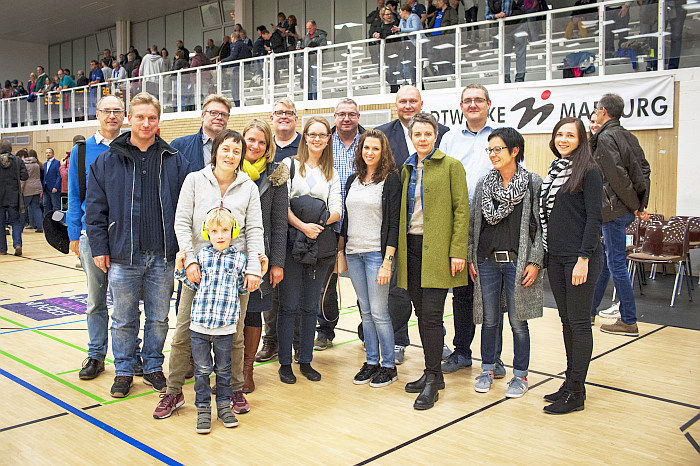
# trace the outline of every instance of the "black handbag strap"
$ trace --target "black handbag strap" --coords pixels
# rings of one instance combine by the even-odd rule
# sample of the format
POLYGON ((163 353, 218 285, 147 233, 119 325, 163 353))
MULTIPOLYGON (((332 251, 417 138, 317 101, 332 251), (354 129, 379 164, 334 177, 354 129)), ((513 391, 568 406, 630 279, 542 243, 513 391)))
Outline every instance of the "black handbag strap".
POLYGON ((81 206, 85 200, 86 194, 87 173, 86 160, 86 145, 84 141, 82 141, 77 143, 78 149, 78 159, 79 181, 80 202, 81 206))

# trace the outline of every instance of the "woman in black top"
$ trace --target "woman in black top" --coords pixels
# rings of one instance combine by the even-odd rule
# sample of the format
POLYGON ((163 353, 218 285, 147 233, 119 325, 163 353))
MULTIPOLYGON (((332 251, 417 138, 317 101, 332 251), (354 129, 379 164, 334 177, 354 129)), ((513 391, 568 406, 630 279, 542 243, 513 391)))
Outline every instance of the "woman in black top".
POLYGON ((542 180, 538 175, 529 173, 520 163, 524 158, 524 138, 514 127, 497 128, 489 135, 487 153, 494 167, 477 183, 470 220, 468 267, 474 286, 474 324, 482 324, 481 337, 482 373, 476 378, 475 391, 482 393, 488 392, 493 384, 495 364, 497 360, 496 341, 502 337, 498 332, 501 321, 501 298, 504 294, 514 344, 513 375, 506 392, 506 397, 515 398, 523 396, 528 389, 527 379, 530 353, 530 338, 527 320, 542 316, 542 277, 543 251, 539 223, 532 216, 539 212, 539 193, 542 180))
POLYGON ((353 380, 354 385, 369 383, 371 387, 383 387, 397 380, 397 372, 394 359, 394 332, 388 306, 389 290, 393 261, 398 243, 401 190, 401 183, 388 140, 382 131, 371 129, 363 133, 359 140, 354 161, 355 173, 349 177, 346 183, 345 213, 341 233, 341 245, 346 248, 348 271, 360 305, 366 355, 366 361, 353 380))
MULTIPOLYGON (((394 73, 399 71, 399 62, 401 54, 401 39, 395 40, 387 40, 385 49, 386 73, 386 79, 390 86, 390 93, 397 93, 399 88, 398 81, 398 74, 394 73)), ((376 39, 385 39, 390 36, 394 35, 393 28, 395 24, 394 19, 394 14, 390 7, 384 7, 380 12, 380 16, 383 21, 377 28, 376 32, 371 36, 376 39)))
POLYGON ((563 335, 567 358, 566 380, 557 392, 545 396, 545 400, 552 403, 544 408, 545 412, 552 414, 563 414, 584 409, 585 389, 584 384, 592 351, 593 341, 590 323, 590 312, 595 284, 602 267, 602 176, 592 157, 584 125, 580 119, 568 117, 559 121, 553 130, 550 148, 557 158, 551 164, 542 186, 540 204, 540 220, 542 225, 544 249, 549 255, 549 281, 558 309, 563 328, 563 335))

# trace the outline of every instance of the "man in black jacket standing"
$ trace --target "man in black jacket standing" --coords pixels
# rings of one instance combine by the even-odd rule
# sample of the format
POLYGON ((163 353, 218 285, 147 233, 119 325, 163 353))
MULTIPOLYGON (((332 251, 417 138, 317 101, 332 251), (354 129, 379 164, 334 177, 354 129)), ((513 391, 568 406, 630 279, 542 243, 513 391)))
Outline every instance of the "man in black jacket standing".
POLYGON ((645 210, 648 200, 650 183, 648 165, 644 157, 632 143, 632 135, 620 125, 620 118, 624 109, 624 103, 621 97, 615 94, 605 94, 596 105, 597 121, 603 125, 590 140, 594 156, 603 174, 603 234, 607 263, 597 281, 594 298, 594 306, 600 302, 611 274, 620 300, 620 316, 614 324, 601 325, 601 331, 608 333, 631 336, 638 336, 635 300, 632 286, 626 264, 626 229, 633 221, 636 214, 645 219, 649 217, 645 210))
POLYGON ((5 230, 6 224, 11 225, 14 253, 17 257, 22 255, 22 235, 24 216, 20 211, 20 181, 28 180, 28 172, 22 159, 12 154, 12 144, 7 140, 0 140, 0 255, 6 255, 8 251, 5 230))

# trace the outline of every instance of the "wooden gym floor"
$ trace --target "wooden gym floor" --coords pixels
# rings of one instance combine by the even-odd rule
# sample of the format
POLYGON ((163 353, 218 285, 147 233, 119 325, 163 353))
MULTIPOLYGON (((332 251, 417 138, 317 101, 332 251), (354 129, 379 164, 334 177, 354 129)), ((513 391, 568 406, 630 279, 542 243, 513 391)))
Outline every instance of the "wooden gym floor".
MULTIPOLYGON (((540 461, 545 464, 700 464, 700 378, 698 374, 700 335, 696 330, 641 323, 639 338, 613 336, 594 330, 594 351, 588 377, 586 410, 564 416, 544 415, 542 396, 559 388, 565 363, 560 324, 555 309, 545 308, 544 317, 529 322, 531 333, 530 389, 521 400, 503 397, 511 372, 485 395, 474 392, 472 383, 480 371, 478 358, 473 367, 445 376, 447 386, 434 408, 421 413, 411 408, 415 395, 404 393, 403 385, 421 375, 423 357, 415 321, 410 329, 412 344, 406 351, 406 362, 399 367, 399 381, 380 390, 351 384, 365 357, 355 331, 360 320, 349 279, 341 279, 341 315, 333 348, 314 354, 314 366, 324 377, 316 384, 300 376, 296 386, 279 383, 276 362, 255 366, 256 391, 248 396, 252 412, 238 416, 240 425, 232 430, 215 421, 210 435, 196 435, 193 380, 184 387, 186 404, 169 419, 155 420, 151 415, 160 397, 137 377, 128 399, 112 399, 109 394, 114 372, 112 364, 94 381, 80 381, 77 375, 85 356, 88 341, 84 314, 77 312, 55 317, 56 305, 86 292, 85 280, 74 256, 64 256, 49 247, 40 234, 24 232, 24 257, 0 256, 0 442, 4 464, 142 464, 161 463, 307 464, 405 463, 430 464, 507 463, 540 461), (30 302, 17 313, 2 306, 30 302)), ((507 365, 512 361, 512 337, 505 325, 503 358, 507 365)), ((449 299, 445 309, 448 344, 452 339, 451 303, 449 299)), ((471 348, 479 355, 479 332, 471 348)))

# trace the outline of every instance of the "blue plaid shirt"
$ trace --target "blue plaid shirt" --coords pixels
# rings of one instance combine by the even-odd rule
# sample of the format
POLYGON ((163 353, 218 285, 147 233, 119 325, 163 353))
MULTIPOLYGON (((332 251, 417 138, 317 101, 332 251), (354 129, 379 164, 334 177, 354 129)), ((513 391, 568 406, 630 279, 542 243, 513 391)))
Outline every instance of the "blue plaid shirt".
MULTIPOLYGON (((406 223, 407 221, 407 232, 410 228, 410 222, 414 211, 415 195, 417 176, 417 169, 418 157, 417 153, 413 153, 405 162, 404 164, 412 167, 407 193, 408 209, 406 223)), ((421 178, 420 190, 421 196, 421 209, 423 206, 423 178, 421 178)), ((435 152, 435 148, 424 160, 424 162, 430 159, 435 152)))
POLYGON ((201 271, 201 280, 198 286, 190 283, 186 278, 184 269, 175 271, 175 277, 196 290, 191 310, 191 320, 194 324, 205 328, 214 329, 237 324, 240 314, 240 307, 239 294, 247 293, 244 284, 247 261, 247 257, 232 246, 219 253, 211 244, 197 253, 196 258, 201 271))
POLYGON ((348 178, 354 171, 353 164, 360 135, 358 130, 351 145, 346 148, 335 130, 332 136, 334 167, 338 174, 340 182, 341 196, 343 203, 343 208, 340 213, 341 217, 339 221, 334 224, 334 230, 339 233, 342 225, 344 213, 345 191, 345 186, 348 178))

